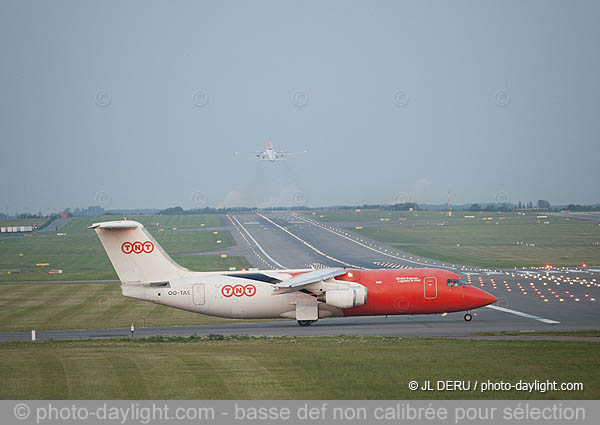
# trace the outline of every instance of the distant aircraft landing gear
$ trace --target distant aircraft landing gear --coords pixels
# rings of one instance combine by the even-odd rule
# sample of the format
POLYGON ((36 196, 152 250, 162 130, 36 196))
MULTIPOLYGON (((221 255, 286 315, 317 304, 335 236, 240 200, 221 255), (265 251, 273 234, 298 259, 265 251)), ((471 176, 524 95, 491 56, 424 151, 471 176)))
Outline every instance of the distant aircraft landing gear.
POLYGON ((298 324, 303 327, 308 326, 316 322, 316 320, 298 320, 298 324))
POLYGON ((464 316, 464 320, 468 322, 472 320, 472 316, 468 311, 464 316))

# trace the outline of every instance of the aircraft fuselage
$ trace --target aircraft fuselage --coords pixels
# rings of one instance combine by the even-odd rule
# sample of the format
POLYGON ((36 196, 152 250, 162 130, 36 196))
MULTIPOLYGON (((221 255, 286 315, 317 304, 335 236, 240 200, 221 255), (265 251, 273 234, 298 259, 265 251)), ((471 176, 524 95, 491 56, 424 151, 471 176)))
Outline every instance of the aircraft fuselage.
POLYGON ((323 302, 318 285, 310 289, 312 293, 302 292, 277 293, 274 289, 277 275, 292 276, 311 270, 254 272, 222 274, 191 272, 183 277, 158 286, 128 284, 123 286, 123 295, 186 310, 225 318, 274 318, 283 317, 296 318, 296 304, 317 304, 318 317, 417 314, 428 314, 466 311, 487 305, 497 301, 494 297, 481 289, 468 285, 455 273, 436 269, 393 269, 363 270, 347 269, 347 273, 336 278, 334 282, 343 286, 353 282, 366 287, 366 303, 352 308, 340 308, 323 302))

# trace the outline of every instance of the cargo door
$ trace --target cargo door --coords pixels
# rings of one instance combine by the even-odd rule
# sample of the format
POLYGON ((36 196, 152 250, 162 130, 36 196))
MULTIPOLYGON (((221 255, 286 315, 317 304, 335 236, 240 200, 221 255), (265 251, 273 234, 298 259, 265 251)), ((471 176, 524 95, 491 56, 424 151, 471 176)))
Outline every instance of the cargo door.
POLYGON ((434 277, 426 277, 424 280, 424 298, 427 299, 435 299, 437 296, 437 279, 434 277))
POLYGON ((198 305, 204 305, 205 301, 205 289, 204 284, 194 284, 193 287, 193 304, 198 305))

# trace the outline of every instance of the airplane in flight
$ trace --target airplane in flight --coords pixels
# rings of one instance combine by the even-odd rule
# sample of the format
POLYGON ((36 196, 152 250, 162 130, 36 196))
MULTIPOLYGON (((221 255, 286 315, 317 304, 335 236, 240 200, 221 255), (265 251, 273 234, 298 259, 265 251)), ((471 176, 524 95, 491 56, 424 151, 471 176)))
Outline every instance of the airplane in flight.
MULTIPOLYGON (((265 144, 265 151, 257 151, 253 153, 248 153, 248 155, 254 156, 260 160, 268 161, 273 162, 282 160, 286 160, 290 156, 299 154, 299 152, 290 152, 276 151, 273 146, 271 142, 267 141, 265 144)), ((307 152, 306 150, 303 152, 307 152)), ((236 155, 238 154, 236 151, 236 155)))
POLYGON ((341 268, 282 270, 210 272, 194 272, 180 266, 171 259, 142 224, 128 220, 96 223, 90 226, 97 234, 121 282, 123 296, 217 317, 251 319, 284 318, 296 319, 300 326, 307 326, 325 317, 424 314, 439 314, 465 311, 464 321, 472 321, 472 310, 494 303, 498 300, 489 293, 470 285, 458 275, 446 270, 426 268, 418 269, 355 269, 341 268))

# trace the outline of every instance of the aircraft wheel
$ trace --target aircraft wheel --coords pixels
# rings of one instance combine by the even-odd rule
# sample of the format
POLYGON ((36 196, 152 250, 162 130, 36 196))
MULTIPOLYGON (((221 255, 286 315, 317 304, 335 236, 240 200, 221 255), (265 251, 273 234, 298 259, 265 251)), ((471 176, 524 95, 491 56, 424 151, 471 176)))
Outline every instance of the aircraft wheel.
POLYGON ((472 320, 472 315, 470 313, 466 313, 464 316, 464 320, 468 322, 472 320))
POLYGON ((298 324, 303 327, 308 326, 317 321, 307 320, 298 320, 298 324))

